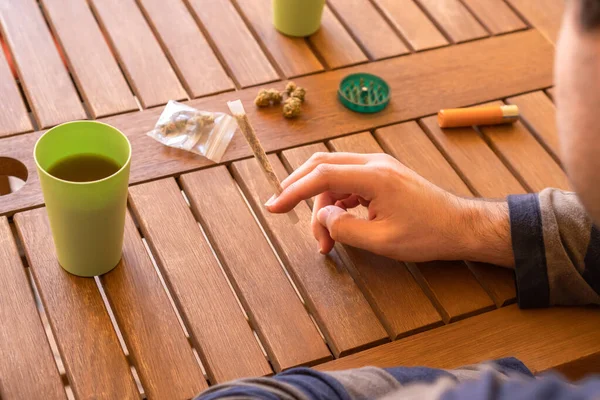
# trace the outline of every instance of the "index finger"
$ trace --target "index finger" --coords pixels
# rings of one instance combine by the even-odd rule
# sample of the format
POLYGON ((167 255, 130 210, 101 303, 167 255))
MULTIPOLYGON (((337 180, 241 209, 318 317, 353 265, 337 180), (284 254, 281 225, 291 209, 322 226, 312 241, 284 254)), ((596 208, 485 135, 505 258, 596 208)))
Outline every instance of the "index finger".
POLYGON ((294 208, 298 203, 321 193, 328 192, 356 194, 368 200, 372 199, 375 192, 374 187, 374 182, 378 181, 374 177, 374 171, 363 165, 349 165, 321 164, 314 169, 314 170, 285 188, 279 196, 270 200, 266 205, 269 211, 275 213, 282 213, 287 212, 294 208))

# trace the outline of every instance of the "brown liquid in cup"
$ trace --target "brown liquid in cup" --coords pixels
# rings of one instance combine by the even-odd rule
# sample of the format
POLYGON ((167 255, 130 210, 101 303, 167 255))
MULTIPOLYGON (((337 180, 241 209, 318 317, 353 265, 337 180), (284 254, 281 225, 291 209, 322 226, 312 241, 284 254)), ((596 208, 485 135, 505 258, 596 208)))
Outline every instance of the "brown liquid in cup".
POLYGON ((118 171, 121 167, 120 165, 110 158, 101 155, 93 154, 77 154, 63 158, 58 161, 47 169, 48 174, 60 179, 73 182, 88 182, 102 179, 112 175, 118 171))

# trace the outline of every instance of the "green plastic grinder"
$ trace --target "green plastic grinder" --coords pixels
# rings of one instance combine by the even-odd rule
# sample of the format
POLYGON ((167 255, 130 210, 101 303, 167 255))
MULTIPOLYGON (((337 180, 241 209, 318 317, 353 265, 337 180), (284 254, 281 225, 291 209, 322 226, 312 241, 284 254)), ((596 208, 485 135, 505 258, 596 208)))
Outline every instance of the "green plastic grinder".
POLYGON ((361 113, 374 113, 380 111, 386 107, 390 99, 390 89, 387 83, 379 77, 368 73, 357 73, 346 76, 341 82, 338 91, 338 98, 345 107, 353 111, 361 113))

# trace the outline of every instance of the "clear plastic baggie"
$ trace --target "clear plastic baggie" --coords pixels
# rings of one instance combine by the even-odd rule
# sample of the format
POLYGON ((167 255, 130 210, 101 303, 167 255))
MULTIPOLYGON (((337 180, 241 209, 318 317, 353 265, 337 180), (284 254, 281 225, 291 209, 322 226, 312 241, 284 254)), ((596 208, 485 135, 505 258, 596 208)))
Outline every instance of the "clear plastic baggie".
POLYGON ((221 160, 230 142, 237 127, 235 119, 226 113, 202 111, 172 100, 167 103, 154 128, 148 135, 164 145, 192 152, 203 156, 217 163, 221 160))

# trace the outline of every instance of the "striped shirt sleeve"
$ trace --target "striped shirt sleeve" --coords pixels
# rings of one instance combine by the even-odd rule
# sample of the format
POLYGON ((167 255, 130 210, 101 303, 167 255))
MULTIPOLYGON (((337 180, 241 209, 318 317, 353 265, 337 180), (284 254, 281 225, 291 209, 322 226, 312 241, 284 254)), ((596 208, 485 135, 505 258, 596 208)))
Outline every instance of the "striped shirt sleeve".
POLYGON ((591 222, 575 193, 548 188, 537 194, 513 195, 508 197, 512 243, 515 261, 515 269, 518 303, 521 308, 547 307, 554 305, 577 305, 600 304, 600 232, 591 222))

